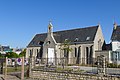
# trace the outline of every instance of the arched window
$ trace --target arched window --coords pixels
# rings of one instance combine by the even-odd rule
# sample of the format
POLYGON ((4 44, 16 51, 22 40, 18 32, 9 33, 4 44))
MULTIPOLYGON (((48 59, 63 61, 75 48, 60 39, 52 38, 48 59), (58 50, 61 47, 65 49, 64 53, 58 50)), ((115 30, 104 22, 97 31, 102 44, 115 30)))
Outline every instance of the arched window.
POLYGON ((30 57, 32 57, 32 50, 30 48, 29 52, 30 50, 30 57))
POLYGON ((64 49, 64 57, 68 58, 69 54, 68 56, 69 53, 68 50, 64 49))
POLYGON ((89 62, 89 49, 90 48, 86 47, 86 63, 89 64, 88 60, 89 62))
POLYGON ((102 50, 102 43, 100 38, 98 41, 98 50, 102 50))
POLYGON ((81 46, 79 46, 78 49, 78 57, 81 57, 81 46))
POLYGON ((77 57, 77 48, 75 46, 75 57, 77 57))
POLYGON ((39 49, 37 49, 37 55, 39 53, 39 49))
POLYGON ((118 52, 118 59, 120 62, 120 52, 118 52))

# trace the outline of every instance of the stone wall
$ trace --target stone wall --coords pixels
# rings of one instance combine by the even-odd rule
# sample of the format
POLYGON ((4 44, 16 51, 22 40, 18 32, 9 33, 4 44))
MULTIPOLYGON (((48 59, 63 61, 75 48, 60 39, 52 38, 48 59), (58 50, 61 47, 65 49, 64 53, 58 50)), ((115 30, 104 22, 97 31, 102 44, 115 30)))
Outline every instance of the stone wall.
POLYGON ((111 76, 100 76, 96 74, 79 74, 75 73, 63 72, 51 72, 37 71, 32 71, 31 78, 33 79, 46 80, 120 80, 120 78, 111 76))

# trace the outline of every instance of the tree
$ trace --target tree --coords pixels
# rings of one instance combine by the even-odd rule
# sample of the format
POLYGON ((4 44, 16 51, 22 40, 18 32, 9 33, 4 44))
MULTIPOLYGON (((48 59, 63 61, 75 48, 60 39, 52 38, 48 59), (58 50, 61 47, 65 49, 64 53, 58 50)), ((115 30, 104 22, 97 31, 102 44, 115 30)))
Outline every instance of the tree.
POLYGON ((23 57, 24 56, 25 58, 26 53, 26 49, 24 49, 19 55, 19 57, 23 57))
POLYGON ((70 46, 71 41, 67 40, 65 40, 64 43, 61 44, 62 47, 61 50, 66 50, 67 52, 71 52, 72 51, 72 47, 71 49, 70 46))
POLYGON ((18 58, 20 56, 14 52, 7 52, 5 56, 5 57, 12 58, 18 58))
POLYGON ((4 58, 4 57, 0 52, 0 58, 4 58))
MULTIPOLYGON (((65 64, 69 64, 68 63, 69 52, 70 52, 74 49, 70 48, 70 45, 71 41, 67 40, 65 40, 64 43, 63 42, 60 46, 62 47, 60 48, 63 52, 64 51, 65 64)), ((62 65, 64 69, 64 60, 63 58, 62 65)))

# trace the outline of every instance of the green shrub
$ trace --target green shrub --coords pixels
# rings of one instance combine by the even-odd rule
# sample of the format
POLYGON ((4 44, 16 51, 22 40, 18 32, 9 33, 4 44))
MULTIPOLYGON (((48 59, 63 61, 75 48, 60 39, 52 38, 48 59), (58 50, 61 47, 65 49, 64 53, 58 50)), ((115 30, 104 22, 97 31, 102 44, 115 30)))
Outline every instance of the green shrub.
POLYGON ((5 57, 12 58, 18 58, 20 56, 14 52, 7 52, 5 56, 5 57))
POLYGON ((117 68, 119 66, 116 64, 112 63, 108 63, 107 66, 109 68, 117 68))

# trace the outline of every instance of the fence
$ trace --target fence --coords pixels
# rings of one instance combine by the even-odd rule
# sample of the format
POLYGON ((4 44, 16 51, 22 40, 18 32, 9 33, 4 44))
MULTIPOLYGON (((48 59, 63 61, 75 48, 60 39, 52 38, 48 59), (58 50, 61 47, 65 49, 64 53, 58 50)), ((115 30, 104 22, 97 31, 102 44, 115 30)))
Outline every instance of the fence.
MULTIPOLYGON (((24 73, 27 73, 28 67, 27 63, 28 65, 28 60, 30 60, 25 58, 24 60, 24 57, 20 58, 9 58, 5 57, 7 58, 0 58, 0 74, 5 75, 0 78, 3 78, 4 80, 8 80, 10 75, 19 77, 20 79, 21 77, 21 80, 25 79, 24 78, 24 73)), ((26 76, 28 75, 26 74, 25 74, 26 76)))

